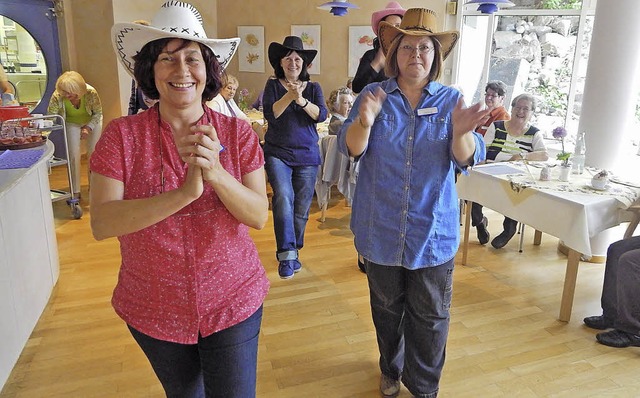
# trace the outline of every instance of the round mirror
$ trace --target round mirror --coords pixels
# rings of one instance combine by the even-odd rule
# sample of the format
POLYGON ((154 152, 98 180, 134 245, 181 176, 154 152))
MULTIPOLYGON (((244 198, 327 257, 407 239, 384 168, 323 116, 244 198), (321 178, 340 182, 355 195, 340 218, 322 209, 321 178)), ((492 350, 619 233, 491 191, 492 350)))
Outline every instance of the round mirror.
POLYGON ((47 71, 46 62, 40 47, 30 33, 21 25, 6 16, 0 16, 0 62, 4 70, 0 70, 0 89, 1 93, 13 91, 15 105, 27 106, 30 112, 36 107, 45 93, 47 84, 47 71))

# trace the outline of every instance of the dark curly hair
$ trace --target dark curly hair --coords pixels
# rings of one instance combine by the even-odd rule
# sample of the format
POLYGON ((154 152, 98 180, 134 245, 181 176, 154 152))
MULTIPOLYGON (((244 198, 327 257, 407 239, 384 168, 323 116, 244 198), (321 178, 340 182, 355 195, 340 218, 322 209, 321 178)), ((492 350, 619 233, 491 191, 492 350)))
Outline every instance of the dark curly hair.
MULTIPOLYGON (((149 42, 143 46, 139 53, 134 56, 134 77, 143 93, 151 99, 158 100, 160 96, 155 84, 154 67, 159 55, 162 53, 166 46, 173 38, 164 38, 149 42)), ((224 73, 212 50, 204 44, 198 43, 203 56, 203 60, 206 66, 206 75, 207 77, 202 97, 203 102, 209 101, 215 97, 219 92, 222 86, 222 74, 224 73)), ((186 40, 182 40, 182 44, 174 51, 178 51, 189 46, 192 41, 186 40)))

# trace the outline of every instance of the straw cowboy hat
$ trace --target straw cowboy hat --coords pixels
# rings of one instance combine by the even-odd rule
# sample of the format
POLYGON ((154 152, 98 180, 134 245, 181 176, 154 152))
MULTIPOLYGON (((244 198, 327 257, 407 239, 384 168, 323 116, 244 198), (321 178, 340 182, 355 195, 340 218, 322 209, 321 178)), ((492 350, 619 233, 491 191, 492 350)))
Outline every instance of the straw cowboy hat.
POLYGON ((300 37, 294 36, 286 36, 282 44, 275 42, 273 42, 269 45, 268 52, 269 61, 274 69, 279 65, 281 59, 287 55, 291 51, 295 51, 309 66, 317 54, 317 50, 311 49, 303 49, 303 43, 300 37))
POLYGON ((373 31, 375 35, 378 35, 378 28, 380 21, 390 15, 395 15, 404 16, 406 10, 397 2, 393 1, 388 3, 384 9, 377 11, 372 14, 371 21, 371 26, 373 31))
POLYGON ((392 43, 399 35, 403 34, 413 36, 427 36, 437 39, 441 45, 443 57, 445 60, 455 45, 459 37, 459 32, 455 31, 437 32, 436 14, 431 10, 422 8, 410 8, 405 14, 399 27, 396 27, 384 21, 381 24, 378 35, 383 52, 386 55, 392 43))
POLYGON ((152 41, 165 38, 173 38, 189 40, 204 44, 212 50, 221 66, 224 69, 236 51, 240 38, 218 39, 208 38, 202 24, 202 17, 195 7, 186 2, 170 0, 164 3, 148 26, 137 23, 117 23, 111 28, 112 43, 120 61, 133 77, 134 62, 133 57, 141 50, 143 46, 152 41))

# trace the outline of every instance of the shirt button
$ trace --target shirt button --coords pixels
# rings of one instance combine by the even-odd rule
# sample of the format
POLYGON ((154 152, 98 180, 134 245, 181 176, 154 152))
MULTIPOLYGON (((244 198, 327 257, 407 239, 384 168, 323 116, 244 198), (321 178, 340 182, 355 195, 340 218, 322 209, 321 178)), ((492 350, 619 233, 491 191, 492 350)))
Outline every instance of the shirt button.
POLYGON ((410 142, 413 138, 412 136, 409 136, 409 137, 410 142))

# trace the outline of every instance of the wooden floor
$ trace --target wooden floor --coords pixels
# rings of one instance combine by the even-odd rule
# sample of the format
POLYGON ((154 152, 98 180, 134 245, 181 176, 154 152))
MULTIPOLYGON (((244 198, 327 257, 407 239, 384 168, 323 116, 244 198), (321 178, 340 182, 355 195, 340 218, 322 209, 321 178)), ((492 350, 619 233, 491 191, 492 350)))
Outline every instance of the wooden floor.
MULTIPOLYGON (((532 233, 529 229, 524 253, 517 253, 517 238, 500 251, 477 245, 474 233, 469 255, 469 266, 456 266, 451 323, 446 362, 441 382, 441 397, 640 397, 640 348, 612 349, 596 343, 593 330, 583 327, 581 320, 584 316, 598 314, 604 264, 581 263, 572 320, 568 324, 557 321, 566 258, 556 252, 557 240, 544 234, 542 246, 531 245, 532 233)), ((292 280, 282 281, 277 275, 272 224, 253 234, 272 285, 265 303, 259 350, 258 397, 273 398, 302 397, 376 397, 379 377, 376 342, 370 315, 366 277, 357 270, 351 234, 348 225, 350 211, 339 194, 334 194, 324 223, 319 223, 320 211, 314 203, 306 235, 306 245, 300 256, 304 267, 292 280)), ((110 305, 110 296, 116 281, 119 263, 118 243, 115 239, 99 242, 92 240, 89 227, 90 211, 87 200, 82 199, 85 214, 81 220, 73 220, 68 206, 60 202, 54 203, 61 268, 60 278, 47 307, 2 392, 0 397, 162 397, 163 393, 147 361, 110 305)), ((500 232, 501 217, 487 211, 493 236, 500 232)), ((58 187, 66 181, 62 171, 55 168, 51 186, 58 187)), ((411 396, 403 386, 400 397, 411 396)), ((82 198, 88 197, 85 180, 82 198)))

